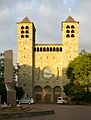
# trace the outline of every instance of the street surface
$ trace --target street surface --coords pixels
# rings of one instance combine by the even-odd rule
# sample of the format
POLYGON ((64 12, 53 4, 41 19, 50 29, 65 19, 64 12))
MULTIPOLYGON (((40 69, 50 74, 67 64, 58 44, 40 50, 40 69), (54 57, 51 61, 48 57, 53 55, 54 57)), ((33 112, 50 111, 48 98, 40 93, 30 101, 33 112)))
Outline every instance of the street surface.
MULTIPOLYGON (((91 120, 91 106, 73 105, 75 106, 71 105, 64 105, 50 104, 33 104, 35 105, 30 105, 31 106, 35 108, 51 109, 53 109, 55 110, 55 114, 53 115, 47 115, 39 116, 27 117, 19 118, 13 119, 15 118, 11 119, 6 119, 9 120, 91 120)), ((30 106, 28 105, 26 105, 26 106, 30 106)))

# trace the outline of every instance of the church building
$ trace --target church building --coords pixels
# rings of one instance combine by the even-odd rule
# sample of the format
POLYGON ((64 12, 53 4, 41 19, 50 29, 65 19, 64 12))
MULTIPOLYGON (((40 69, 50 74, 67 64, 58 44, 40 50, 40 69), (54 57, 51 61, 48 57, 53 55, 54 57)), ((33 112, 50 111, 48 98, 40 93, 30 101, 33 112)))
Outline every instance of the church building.
MULTIPOLYGON (((57 101, 57 97, 61 96, 65 96, 64 92, 63 91, 63 86, 67 83, 69 82, 66 75, 66 70, 69 63, 72 60, 76 57, 78 56, 78 26, 79 22, 74 20, 71 16, 67 16, 69 17, 64 21, 63 20, 61 28, 62 32, 62 44, 40 44, 36 44, 35 39, 36 33, 36 29, 34 23, 30 21, 28 17, 26 17, 21 21, 17 23, 17 34, 18 38, 17 43, 18 50, 17 61, 20 67, 19 71, 19 75, 18 82, 19 86, 23 87, 23 89, 28 97, 30 97, 34 98, 35 102, 42 103, 40 102, 47 103, 54 103, 57 101)), ((61 39, 60 42, 61 43, 61 39)))

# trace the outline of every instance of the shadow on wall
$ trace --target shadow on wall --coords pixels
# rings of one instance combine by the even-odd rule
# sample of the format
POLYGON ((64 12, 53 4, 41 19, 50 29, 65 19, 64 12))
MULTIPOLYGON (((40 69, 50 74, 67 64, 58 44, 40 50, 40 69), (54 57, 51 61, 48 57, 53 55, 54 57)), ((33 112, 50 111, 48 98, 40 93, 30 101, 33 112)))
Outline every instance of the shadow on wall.
POLYGON ((63 90, 62 86, 64 84, 67 82, 63 82, 67 80, 63 80, 66 78, 65 72, 66 74, 65 70, 67 69, 63 69, 62 74, 64 76, 59 76, 59 72, 60 72, 57 67, 57 76, 55 76, 49 68, 48 66, 46 67, 42 70, 38 67, 39 68, 36 68, 32 67, 24 64, 25 65, 21 65, 19 69, 19 75, 18 82, 19 86, 23 87, 23 89, 25 92, 27 96, 28 97, 32 97, 34 98, 36 102, 46 102, 44 103, 56 102, 58 97, 61 96, 62 96, 62 92, 63 90), (59 83, 62 83, 62 85, 61 84, 59 83))

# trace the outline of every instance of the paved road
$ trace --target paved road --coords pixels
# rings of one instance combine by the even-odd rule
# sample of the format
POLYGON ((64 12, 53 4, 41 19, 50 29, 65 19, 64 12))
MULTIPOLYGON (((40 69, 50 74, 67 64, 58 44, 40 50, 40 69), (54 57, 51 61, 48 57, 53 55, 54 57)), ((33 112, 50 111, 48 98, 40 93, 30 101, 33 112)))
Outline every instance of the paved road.
POLYGON ((57 112, 53 115, 38 116, 28 117, 24 118, 23 116, 23 118, 11 119, 6 119, 9 120, 91 120, 91 106, 75 106, 77 105, 74 106, 70 105, 66 106, 68 105, 64 105, 50 104, 35 104, 33 105, 32 106, 32 107, 39 108, 49 109, 53 109, 57 112))

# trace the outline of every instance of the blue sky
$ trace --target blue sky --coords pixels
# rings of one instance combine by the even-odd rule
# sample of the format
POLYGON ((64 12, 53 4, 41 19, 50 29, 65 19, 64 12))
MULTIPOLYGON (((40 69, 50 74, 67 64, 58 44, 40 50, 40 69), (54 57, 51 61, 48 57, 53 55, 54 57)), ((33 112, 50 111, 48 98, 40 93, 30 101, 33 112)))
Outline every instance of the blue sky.
POLYGON ((24 17, 28 16, 30 20, 31 21, 35 24, 36 30, 36 43, 61 43, 61 22, 65 20, 69 15, 69 14, 68 10, 71 9, 70 13, 73 18, 77 21, 79 21, 79 52, 81 49, 85 49, 87 51, 91 52, 91 10, 91 0, 0 0, 0 51, 3 52, 4 50, 13 49, 15 58, 13 59, 16 59, 17 49, 17 22, 21 21, 24 17))

